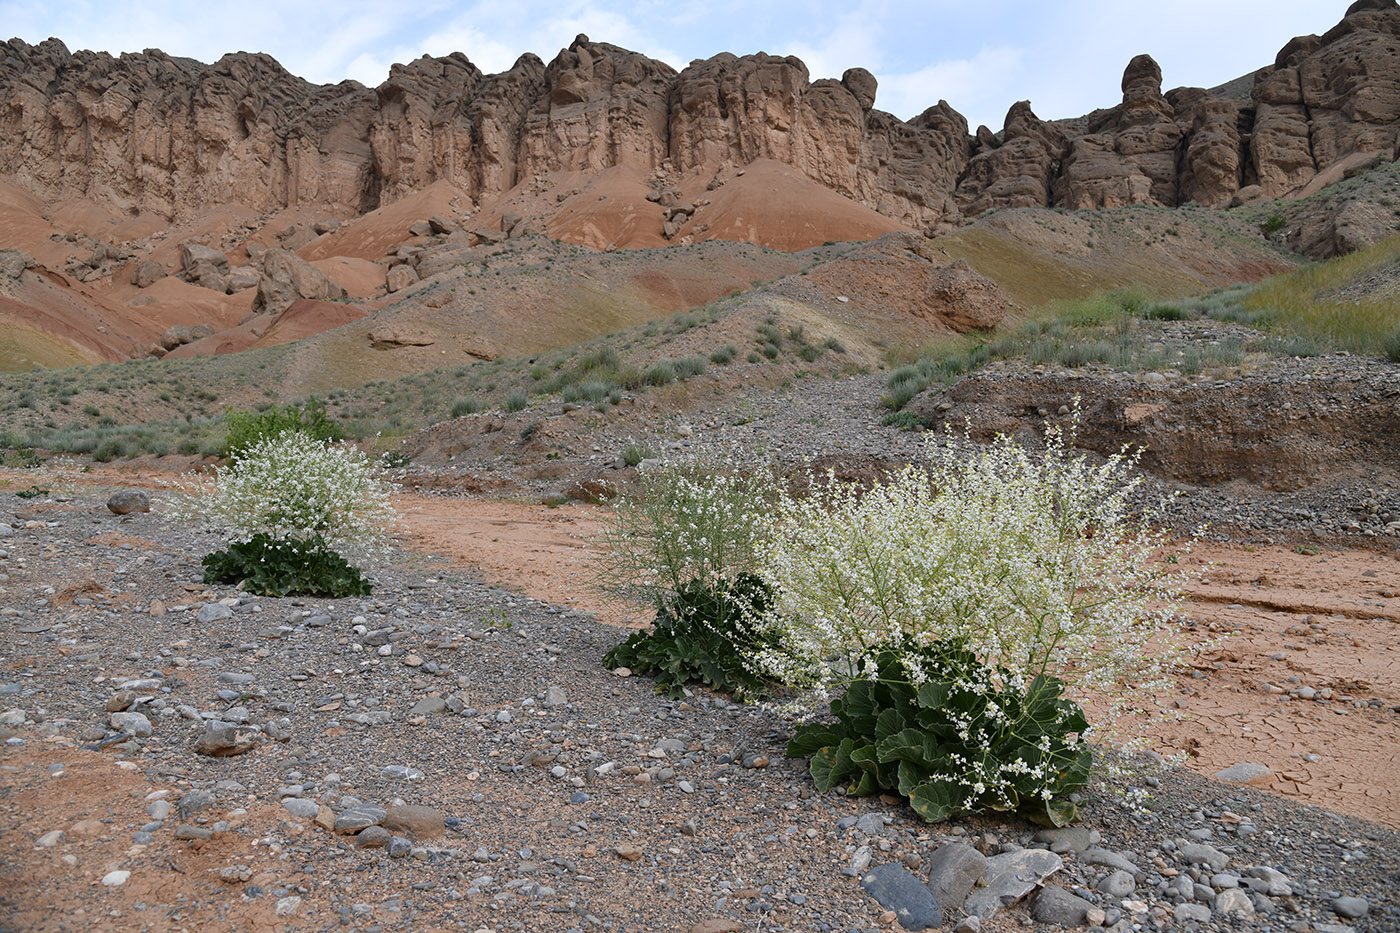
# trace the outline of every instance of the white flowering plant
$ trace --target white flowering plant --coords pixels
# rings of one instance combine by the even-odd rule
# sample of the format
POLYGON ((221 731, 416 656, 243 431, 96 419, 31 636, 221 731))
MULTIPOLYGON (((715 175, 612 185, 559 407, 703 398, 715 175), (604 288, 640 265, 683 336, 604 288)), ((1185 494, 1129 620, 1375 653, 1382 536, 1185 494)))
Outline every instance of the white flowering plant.
MULTIPOLYGON (((1077 781, 1084 755, 1075 739, 1082 712, 1060 710, 1050 743, 1063 742, 1055 764, 1031 761, 1008 737, 1025 733, 1024 721, 1003 722, 993 710, 1038 710, 1051 692, 1055 703, 1093 699, 1105 713, 1093 728, 1131 748, 1143 740, 1129 725, 1131 713, 1155 706, 1184 650, 1170 632, 1186 574, 1160 555, 1166 536, 1152 528, 1152 512, 1132 512, 1127 498, 1142 480, 1134 474, 1140 454, 1125 449, 1096 466, 1072 447, 1077 418, 1066 429, 1047 424, 1043 456, 1036 457, 1005 436, 982 448, 951 434, 927 447, 928 466, 909 468, 869 490, 829 479, 806 498, 780 496, 776 510, 779 532, 764 538, 760 572, 773 591, 771 610, 756 625, 774 646, 753 657, 755 668, 780 681, 826 690, 841 683, 855 700, 873 683, 885 690, 920 691, 948 673, 948 658, 964 658, 959 686, 998 698, 984 722, 990 733, 969 719, 957 770, 939 778, 953 811, 1005 805, 1026 798, 1017 769, 1043 767, 1033 795, 1047 801, 1077 781)), ((852 760, 858 766, 892 764, 870 750, 852 760)), ((1038 815, 1057 823, 1071 811, 1051 806, 1038 815)), ((823 783, 833 784, 827 762, 813 758, 814 775, 827 768, 823 783)), ((792 752, 812 752, 811 732, 792 752)), ((870 721, 865 716, 849 727, 857 732, 870 721)), ((921 812, 944 812, 930 803, 921 812)), ((871 732, 869 748, 882 747, 871 732)))
POLYGON ((366 549, 383 543, 398 517, 390 498, 397 487, 385 480, 379 467, 362 451, 350 445, 330 443, 293 429, 259 440, 243 449, 237 462, 216 471, 212 482, 200 482, 185 491, 194 493, 176 504, 175 512, 213 527, 229 541, 229 548, 205 557, 207 582, 249 582, 250 588, 268 595, 357 595, 368 591, 368 585, 339 552, 351 548, 366 549))
POLYGON ((778 492, 770 469, 742 470, 722 460, 703 459, 689 462, 666 462, 642 469, 635 485, 613 497, 610 517, 601 533, 594 568, 597 588, 617 600, 654 611, 653 629, 636 633, 609 651, 603 663, 656 676, 658 688, 677 693, 688 683, 701 682, 740 698, 766 693, 770 678, 757 672, 750 658, 775 646, 768 635, 756 632, 752 621, 764 617, 770 593, 765 582, 757 576, 759 547, 771 530, 772 506, 778 492))

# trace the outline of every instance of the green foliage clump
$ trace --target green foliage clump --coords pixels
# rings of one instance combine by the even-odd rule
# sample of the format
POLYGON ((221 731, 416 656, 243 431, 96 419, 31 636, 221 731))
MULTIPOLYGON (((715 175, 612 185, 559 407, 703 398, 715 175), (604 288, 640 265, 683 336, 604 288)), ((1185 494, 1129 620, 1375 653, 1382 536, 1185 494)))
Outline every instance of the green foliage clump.
POLYGON ((746 620, 767 610, 771 592, 765 583, 753 574, 742 574, 732 581, 721 578, 709 583, 696 579, 681 586, 676 592, 659 601, 653 629, 637 632, 605 654, 604 664, 611 669, 627 667, 638 673, 654 675, 658 692, 665 690, 673 697, 681 695, 686 684, 698 682, 738 698, 767 693, 768 683, 749 669, 745 659, 761 645, 746 620))
POLYGON ((528 404, 528 396, 522 391, 514 391, 509 394, 506 399, 504 405, 505 410, 509 413, 514 413, 523 410, 528 404))
POLYGON ((483 410, 485 404, 479 399, 474 397, 458 398, 451 407, 449 415, 453 418, 460 418, 471 414, 475 414, 483 410))
POLYGON ((1081 738, 1088 725, 1080 706, 1062 697, 1064 683, 1053 675, 1039 674, 1026 685, 1010 670, 989 668, 962 642, 947 639, 927 645, 903 644, 866 657, 863 674, 830 704, 835 723, 812 723, 800 729, 787 746, 788 757, 810 757, 810 769, 818 789, 824 792, 844 783, 852 797, 890 790, 908 798, 911 808, 927 821, 940 822, 961 814, 989 810, 1013 812, 1040 823, 1063 826, 1075 819, 1078 810, 1067 796, 1087 784, 1093 757, 1081 738))
POLYGON ((1392 362, 1400 363, 1400 325, 1399 323, 1383 341, 1382 349, 1386 358, 1392 362))
POLYGON ((1276 213, 1269 216, 1267 219, 1260 223, 1260 229, 1266 235, 1271 235, 1281 229, 1286 225, 1287 221, 1282 215, 1276 213))
POLYGON ((650 386, 663 386, 675 381, 677 374, 676 365, 669 361, 663 360, 654 364, 646 370, 643 376, 643 383, 650 386))
POLYGON ((716 365, 729 365, 734 359, 737 349, 732 345, 725 345, 725 346, 715 350, 709 356, 710 361, 716 365))
POLYGON ((342 429, 327 412, 325 402, 313 396, 304 405, 290 404, 257 412, 242 410, 230 410, 226 416, 228 434, 222 454, 233 464, 248 450, 264 440, 276 437, 288 431, 296 431, 321 441, 337 441, 345 437, 342 429))
POLYGON ((706 371, 706 362, 701 356, 688 356, 675 361, 676 377, 682 380, 702 374, 706 371))
POLYGON ((248 592, 271 597, 282 597, 295 595, 337 598, 370 595, 371 588, 360 572, 330 547, 318 533, 304 539, 279 537, 259 532, 246 541, 230 543, 229 548, 208 554, 201 560, 205 569, 204 582, 214 584, 236 584, 242 582, 248 592))

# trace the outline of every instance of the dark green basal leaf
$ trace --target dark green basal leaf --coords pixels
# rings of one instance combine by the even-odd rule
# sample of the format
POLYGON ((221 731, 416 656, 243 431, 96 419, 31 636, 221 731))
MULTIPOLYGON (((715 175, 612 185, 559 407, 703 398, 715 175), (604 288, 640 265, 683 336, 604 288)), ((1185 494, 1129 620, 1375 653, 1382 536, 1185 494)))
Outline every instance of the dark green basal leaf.
POLYGON ((877 744, 892 735, 904 730, 906 725, 904 716, 898 709, 886 709, 881 711, 876 720, 874 737, 877 744))
POLYGON ((953 816, 957 811, 959 803, 952 788, 946 782, 940 781, 922 783, 915 787, 909 797, 911 808, 928 822, 942 822, 953 816))
POLYGON ((319 533, 305 539, 279 539, 260 533, 246 542, 234 542, 225 550, 211 553, 203 558, 205 583, 243 584, 248 592, 275 597, 299 595, 339 598, 368 595, 371 587, 360 572, 329 547, 319 533))
POLYGON ((789 742, 784 754, 790 758, 808 758, 824 747, 839 744, 841 737, 829 726, 821 724, 811 724, 801 727, 789 742))
POLYGON ((811 758, 810 769, 818 789, 825 792, 845 781, 853 775, 856 769, 850 758, 850 754, 854 747, 853 739, 846 738, 835 746, 829 746, 818 751, 811 758))
POLYGON ((789 743, 789 755, 810 754, 813 776, 822 791, 846 782, 849 795, 858 796, 888 788, 909 798, 911 806, 926 819, 941 820, 961 812, 964 805, 974 810, 1015 810, 1056 826, 1072 820, 1077 810, 1061 798, 1086 785, 1093 763, 1089 749, 1069 744, 1070 736, 1081 734, 1088 724, 1079 706, 1062 697, 1063 682, 1042 674, 1023 695, 997 688, 1009 675, 977 667, 966 647, 956 644, 916 648, 924 671, 947 672, 948 680, 939 675, 915 689, 904 678, 904 668, 895 651, 880 652, 875 667, 885 681, 856 680, 830 707, 836 723, 805 726, 789 743), (977 800, 967 800, 967 789, 981 779, 965 765, 959 773, 958 759, 997 767, 1020 759, 1028 769, 1049 768, 1045 775, 1010 774, 1005 784, 988 788, 977 800), (1010 722, 987 717, 989 703, 995 703, 1010 722), (967 727, 968 739, 959 733, 967 727))
POLYGON ((747 668, 744 656, 764 646, 759 637, 742 628, 741 621, 745 608, 761 611, 770 598, 770 591, 760 579, 751 575, 743 575, 729 583, 721 581, 712 588, 698 579, 683 586, 672 599, 659 604, 652 631, 635 633, 604 655, 604 665, 610 668, 625 667, 654 676, 658 692, 665 692, 674 698, 681 696, 689 683, 701 683, 739 698, 767 693, 770 684, 747 668))

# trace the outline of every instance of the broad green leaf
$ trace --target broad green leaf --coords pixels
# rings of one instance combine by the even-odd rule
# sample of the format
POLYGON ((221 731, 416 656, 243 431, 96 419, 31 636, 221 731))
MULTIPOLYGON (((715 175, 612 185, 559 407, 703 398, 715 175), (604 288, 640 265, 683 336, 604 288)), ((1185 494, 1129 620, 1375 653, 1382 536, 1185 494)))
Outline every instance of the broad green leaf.
POLYGON ((942 822, 950 818, 956 811, 957 803, 952 790, 946 782, 938 781, 930 781, 915 787, 909 797, 911 808, 928 822, 942 822))
POLYGON ((874 739, 877 744, 881 742, 888 737, 903 730, 906 724, 903 716, 897 709, 885 709, 879 713, 877 718, 874 739))
POLYGON ((808 724, 798 730, 788 744, 785 753, 788 758, 800 758, 809 757, 822 748, 839 744, 841 738, 827 724, 808 724))

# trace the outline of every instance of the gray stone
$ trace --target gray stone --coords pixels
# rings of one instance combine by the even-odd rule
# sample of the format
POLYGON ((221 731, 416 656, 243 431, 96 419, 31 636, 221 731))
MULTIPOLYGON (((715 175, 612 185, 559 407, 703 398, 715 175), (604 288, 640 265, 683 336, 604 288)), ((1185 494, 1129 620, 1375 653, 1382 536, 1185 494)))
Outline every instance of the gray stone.
POLYGON ((890 863, 873 868, 861 878, 861 885, 882 907, 895 913, 903 929, 914 931, 935 928, 942 925, 942 909, 937 899, 927 886, 900 864, 890 863))
POLYGON ((253 682, 255 679, 254 675, 245 673, 235 672, 221 672, 216 678, 218 683, 228 685, 245 685, 253 682))
POLYGON ((411 841, 401 836, 392 836, 388 844, 388 854, 390 858, 399 859, 408 855, 412 848, 411 841))
POLYGON ((1003 907, 1008 906, 1026 896, 1047 878, 1062 868, 1063 862, 1059 856, 1046 850, 1036 849, 1023 849, 998 855, 987 860, 986 887, 978 890, 967 899, 963 906, 966 913, 979 916, 985 921, 993 916, 1003 907))
POLYGON ((383 827, 389 831, 402 834, 413 840, 420 840, 439 837, 445 834, 445 816, 440 810, 418 805, 402 805, 389 808, 382 822, 383 827))
POLYGON ((195 789, 187 792, 181 796, 177 806, 182 818, 187 818, 200 811, 216 805, 216 796, 209 790, 195 789))
POLYGON ((186 824, 180 824, 175 828, 175 839, 196 841, 207 840, 212 838, 213 833, 210 829, 186 824))
POLYGON ((254 729, 223 724, 213 725, 201 735, 193 749, 198 753, 214 757, 225 757, 244 753, 255 747, 261 739, 261 733, 254 729))
POLYGON ((1273 897, 1291 896, 1293 892, 1292 885, 1287 875, 1271 867, 1256 866, 1245 870, 1244 877, 1251 880, 1246 882, 1252 889, 1273 897))
POLYGON ((153 730, 152 725, 149 720, 144 714, 131 712, 116 712, 109 715, 109 721, 113 729, 132 735, 141 737, 150 736, 153 730))
POLYGON ((319 806, 315 801, 301 798, 289 797, 281 800, 281 805, 291 816, 303 819, 314 819, 319 811, 319 806))
POLYGON ((217 603, 207 603, 197 612, 196 621, 203 624, 208 624, 228 619, 234 614, 228 606, 217 603))
POLYGON ((1366 916, 1369 911, 1369 903, 1365 898, 1349 896, 1336 898, 1331 901, 1331 908, 1337 915, 1347 919, 1358 919, 1366 916))
POLYGON ((1035 921, 1062 926, 1084 926, 1087 922, 1088 912, 1093 906, 1090 902, 1071 893, 1056 885, 1050 885, 1043 888, 1035 898, 1031 910, 1031 916, 1035 921))
POLYGON ((928 860, 928 886, 940 904, 950 908, 961 906, 973 888, 985 875, 988 865, 987 857, 970 846, 962 843, 952 843, 936 850, 928 860))
POLYGON ((979 917, 972 916, 962 918, 953 928, 952 933, 980 933, 981 929, 981 922, 979 917))
POLYGON ((1125 871, 1135 875, 1139 873, 1138 867, 1120 854, 1107 849, 1095 847, 1087 850, 1080 854, 1078 860, 1085 864, 1102 866, 1125 871))
POLYGON ((20 708, 12 708, 0 714, 0 726, 19 726, 24 724, 28 718, 27 711, 20 708))
POLYGON ((366 805, 349 808, 336 816, 333 829, 337 833, 355 833, 368 827, 377 825, 384 820, 387 812, 384 808, 366 805))
POLYGON ((1273 777, 1273 770, 1264 764, 1249 762, 1238 763, 1216 772, 1212 775, 1213 779, 1221 782, 1239 784, 1247 784, 1273 777))
POLYGON ((150 512, 150 497, 143 491, 130 489, 119 491, 110 496, 107 502, 107 506, 112 513, 119 515, 124 515, 134 512, 150 512))
POLYGON ((157 821, 162 821, 166 819, 173 810, 174 806, 169 800, 163 799, 160 799, 150 802, 146 808, 147 814, 157 821))
POLYGON ((1179 857, 1187 864, 1197 865, 1202 864, 1208 865, 1215 872, 1222 871, 1228 863, 1228 856, 1211 846, 1201 843, 1191 843, 1179 848, 1179 857))
POLYGON ((859 817, 855 825, 856 829, 861 832, 868 834, 879 834, 884 830, 886 823, 886 819, 884 815, 879 813, 866 813, 859 817))
POLYGON ((541 705, 546 708, 551 708, 560 707, 566 705, 568 701, 567 694, 563 688, 556 686, 551 686, 546 690, 544 698, 541 705))
POLYGON ((1086 828, 1078 826, 1042 829, 1035 834, 1034 839, 1047 844, 1052 852, 1058 853, 1071 852, 1079 853, 1088 849, 1092 844, 1091 832, 1086 828))
POLYGON ((369 825, 356 834, 351 844, 356 848, 374 848, 387 846, 391 840, 391 835, 389 831, 378 825, 369 825))
POLYGON ((1189 922, 1209 923, 1212 918, 1212 911, 1206 906, 1189 902, 1176 905, 1174 912, 1175 918, 1181 922, 1189 922))
POLYGON ((1232 915, 1247 916, 1254 915, 1255 909, 1252 901, 1246 892, 1238 888, 1233 888, 1219 892, 1215 897, 1213 906, 1215 911, 1223 915, 1232 915))
POLYGON ((417 716, 423 716, 435 714, 443 712, 447 706, 445 699, 438 697, 427 697, 418 701, 411 709, 410 715, 417 716))
POLYGON ((1136 883, 1134 877, 1131 873, 1120 869, 1112 872, 1099 882, 1096 889, 1100 892, 1115 898, 1124 898, 1130 896, 1136 888, 1136 883))

